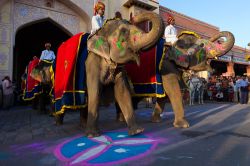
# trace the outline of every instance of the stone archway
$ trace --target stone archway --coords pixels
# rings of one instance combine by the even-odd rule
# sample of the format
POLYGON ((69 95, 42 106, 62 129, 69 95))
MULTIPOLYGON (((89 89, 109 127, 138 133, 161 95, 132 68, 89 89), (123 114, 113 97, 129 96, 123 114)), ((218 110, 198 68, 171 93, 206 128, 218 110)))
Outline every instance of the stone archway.
POLYGON ((44 50, 44 44, 49 41, 52 45, 51 50, 53 50, 56 55, 57 51, 57 50, 61 43, 68 39, 72 34, 58 24, 53 21, 54 20, 48 19, 41 19, 43 20, 36 21, 28 24, 19 29, 16 34, 15 39, 15 43, 13 61, 13 78, 18 82, 22 81, 21 80, 21 75, 24 73, 25 69, 29 62, 33 57, 34 56, 40 57, 42 50, 44 50))

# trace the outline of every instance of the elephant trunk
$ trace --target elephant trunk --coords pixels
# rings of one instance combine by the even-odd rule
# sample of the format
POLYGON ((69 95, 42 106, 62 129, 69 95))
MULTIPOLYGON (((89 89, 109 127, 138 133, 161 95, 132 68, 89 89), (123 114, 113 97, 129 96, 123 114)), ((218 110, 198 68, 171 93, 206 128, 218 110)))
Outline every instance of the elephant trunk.
POLYGON ((217 48, 215 45, 216 49, 216 50, 212 56, 214 57, 209 57, 207 58, 212 58, 224 55, 229 51, 231 50, 234 44, 235 40, 234 36, 231 32, 225 31, 223 31, 218 34, 210 38, 210 41, 213 42, 217 41, 219 38, 224 37, 226 38, 226 42, 225 40, 221 45, 220 43, 220 47, 217 48))
MULTIPOLYGON (((140 51, 146 50, 150 48, 156 44, 156 43, 163 34, 164 28, 164 24, 161 18, 158 14, 151 12, 143 12, 143 13, 134 17, 133 22, 135 24, 137 24, 146 21, 150 21, 152 24, 152 29, 147 33, 140 33, 140 31, 135 41, 135 37, 133 34, 131 37, 132 45, 134 49, 135 50, 137 51, 142 50, 140 51)), ((135 34, 136 36, 136 33, 135 34)))

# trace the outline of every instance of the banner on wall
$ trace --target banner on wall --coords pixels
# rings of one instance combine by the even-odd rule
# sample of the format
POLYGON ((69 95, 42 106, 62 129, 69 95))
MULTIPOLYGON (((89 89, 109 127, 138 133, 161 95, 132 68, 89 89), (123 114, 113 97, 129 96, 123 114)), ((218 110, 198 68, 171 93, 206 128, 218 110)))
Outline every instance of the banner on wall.
POLYGON ((238 57, 233 57, 233 62, 235 63, 239 63, 243 64, 250 65, 250 62, 246 61, 244 58, 238 57))
POLYGON ((218 57, 218 60, 226 62, 231 62, 243 64, 248 65, 250 65, 250 61, 248 61, 244 58, 243 57, 239 57, 233 56, 233 57, 226 55, 222 55, 224 56, 218 57))
POLYGON ((224 55, 217 58, 222 61, 231 62, 232 59, 231 56, 224 55))

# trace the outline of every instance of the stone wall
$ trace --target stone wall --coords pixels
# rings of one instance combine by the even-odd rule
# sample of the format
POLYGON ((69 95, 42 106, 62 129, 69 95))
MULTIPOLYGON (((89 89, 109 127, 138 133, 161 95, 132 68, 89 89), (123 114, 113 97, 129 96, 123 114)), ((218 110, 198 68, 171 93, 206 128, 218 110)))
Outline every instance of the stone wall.
POLYGON ((7 2, 3 3, 0 9, 0 77, 1 81, 2 79, 5 75, 7 75, 11 76, 12 73, 11 72, 12 68, 11 67, 12 57, 10 56, 12 53, 11 45, 12 41, 12 12, 11 14, 12 8, 12 2, 10 1, 5 1, 7 2))

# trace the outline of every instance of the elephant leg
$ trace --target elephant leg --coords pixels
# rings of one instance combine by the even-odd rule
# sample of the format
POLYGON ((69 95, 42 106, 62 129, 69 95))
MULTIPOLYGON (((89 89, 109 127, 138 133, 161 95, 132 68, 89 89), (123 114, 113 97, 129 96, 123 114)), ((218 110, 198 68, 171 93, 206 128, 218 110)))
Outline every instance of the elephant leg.
POLYGON ((157 98, 154 110, 152 114, 152 116, 151 121, 155 123, 157 123, 161 122, 162 119, 161 118, 160 114, 163 112, 166 101, 166 98, 157 98))
POLYGON ((98 115, 99 97, 97 90, 98 89, 92 88, 90 88, 92 92, 88 91, 88 111, 87 124, 85 133, 87 137, 95 137, 100 136, 100 131, 97 125, 98 115))
POLYGON ((84 107, 86 108, 81 108, 80 111, 80 127, 85 128, 87 123, 88 111, 88 107, 84 107))
POLYGON ((46 102, 45 104, 46 97, 44 93, 44 92, 40 94, 39 97, 39 110, 40 114, 46 114, 46 102))
MULTIPOLYGON (((95 74, 90 72, 87 72, 87 81, 88 99, 88 110, 87 123, 86 127, 85 134, 87 137, 95 137, 100 136, 100 131, 97 125, 97 121, 99 116, 98 113, 98 109, 100 101, 100 97, 99 99, 100 93, 100 85, 98 77, 99 76, 95 74)), ((90 69, 87 71, 91 71, 90 69)))
POLYGON ((61 113, 63 114, 54 115, 55 119, 55 125, 59 125, 57 126, 62 125, 63 125, 63 121, 65 114, 66 113, 61 113))
POLYGON ((120 122, 125 122, 125 119, 120 108, 118 103, 116 102, 115 101, 116 113, 116 120, 120 122))
POLYGON ((133 108, 134 110, 138 109, 138 103, 144 98, 140 97, 133 97, 132 100, 133 108))
POLYGON ((131 95, 129 90, 129 86, 128 86, 124 77, 122 76, 121 76, 117 78, 116 79, 114 88, 116 101, 117 101, 120 107, 125 119, 128 126, 129 132, 128 130, 129 135, 133 135, 141 133, 144 129, 140 127, 136 124, 135 117, 132 104, 131 95))
POLYGON ((189 126, 189 124, 184 117, 184 111, 182 99, 181 90, 178 81, 178 76, 175 74, 168 74, 162 76, 163 85, 166 93, 169 97, 175 115, 175 119, 173 125, 175 126, 173 127, 188 128, 189 126))

